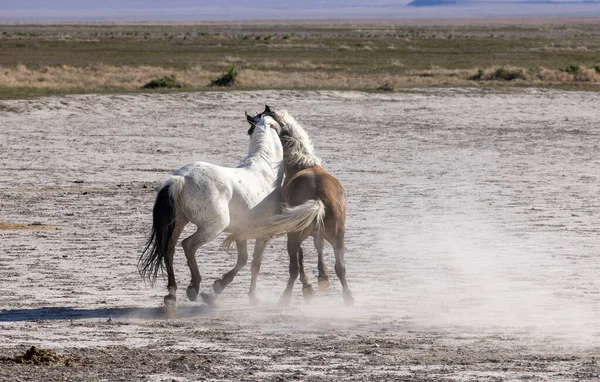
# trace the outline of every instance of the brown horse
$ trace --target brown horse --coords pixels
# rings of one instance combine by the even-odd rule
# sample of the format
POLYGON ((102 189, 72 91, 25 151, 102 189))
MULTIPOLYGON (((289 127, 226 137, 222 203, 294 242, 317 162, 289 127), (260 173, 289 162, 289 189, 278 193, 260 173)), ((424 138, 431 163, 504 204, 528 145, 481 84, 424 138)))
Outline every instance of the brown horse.
POLYGON ((314 296, 314 290, 304 270, 301 243, 310 235, 314 235, 314 243, 318 253, 319 288, 325 288, 329 286, 328 274, 323 258, 324 241, 326 240, 332 245, 335 256, 335 271, 342 285, 344 301, 348 304, 353 304, 353 298, 346 280, 346 272, 344 260, 345 248, 344 238, 347 203, 344 189, 341 183, 320 165, 320 161, 314 154, 313 146, 306 132, 296 120, 285 110, 272 110, 267 106, 264 112, 254 117, 247 116, 248 121, 253 125, 259 121, 261 116, 271 116, 281 125, 280 136, 284 152, 285 178, 282 193, 284 204, 280 213, 265 220, 256 222, 251 230, 232 234, 227 237, 224 243, 227 247, 236 241, 254 238, 266 238, 286 234, 288 238, 287 248, 290 259, 289 271, 290 275, 287 286, 279 302, 286 304, 290 303, 293 286, 299 273, 305 299, 314 296))

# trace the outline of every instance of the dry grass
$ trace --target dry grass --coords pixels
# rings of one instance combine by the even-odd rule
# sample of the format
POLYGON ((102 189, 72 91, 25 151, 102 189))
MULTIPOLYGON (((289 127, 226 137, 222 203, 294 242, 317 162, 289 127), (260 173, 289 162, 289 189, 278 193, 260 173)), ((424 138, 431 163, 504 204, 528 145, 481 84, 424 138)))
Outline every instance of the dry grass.
POLYGON ((465 78, 445 75, 441 73, 425 76, 417 74, 387 74, 371 76, 337 71, 288 72, 245 70, 240 73, 241 86, 249 88, 276 88, 323 89, 374 90, 384 84, 390 84, 393 88, 410 87, 453 86, 465 86, 470 82, 465 78))
POLYGON ((546 45, 542 47, 534 47, 530 48, 530 51, 535 52, 586 52, 589 50, 587 46, 569 46, 549 45, 551 46, 546 45))
POLYGON ((302 60, 290 63, 279 60, 266 60, 261 62, 256 66, 262 69, 277 70, 281 70, 281 68, 285 68, 287 70, 293 69, 306 70, 325 69, 329 70, 334 69, 342 70, 342 67, 329 64, 325 63, 316 62, 309 60, 302 60))
MULTIPOLYGON (((373 90, 385 83, 390 84, 395 87, 470 86, 474 84, 473 78, 479 69, 452 69, 438 68, 381 73, 367 74, 338 70, 306 60, 297 62, 285 71, 278 70, 280 63, 276 61, 267 61, 262 69, 240 69, 237 87, 244 89, 262 88, 295 89, 326 89, 373 90)), ((186 89, 201 89, 207 87, 221 72, 205 70, 198 65, 187 69, 152 67, 154 66, 123 67, 104 65, 96 65, 84 67, 64 66, 35 69, 19 65, 13 68, 0 68, 0 87, 52 88, 65 90, 86 88, 90 91, 112 89, 137 90, 150 80, 174 74, 186 89)), ((518 80, 510 81, 526 84, 600 83, 600 74, 593 68, 581 67, 578 73, 569 73, 555 69, 543 68, 529 69, 511 66, 493 66, 483 70, 480 81, 491 83, 502 81, 497 75, 498 70, 503 69, 510 72, 519 72, 518 80)), ((392 65, 398 68, 403 68, 402 62, 394 61, 392 65)))
POLYGON ((514 81, 521 81, 526 83, 539 84, 560 84, 581 82, 586 83, 600 83, 600 74, 593 68, 582 67, 577 73, 570 73, 560 70, 541 67, 540 68, 528 69, 510 66, 504 67, 495 66, 484 70, 480 80, 491 81, 495 80, 495 75, 500 68, 510 72, 519 72, 520 78, 514 81))
POLYGON ((54 226, 38 224, 35 223, 28 225, 17 223, 0 221, 0 230, 53 230, 57 228, 54 226))
POLYGON ((408 73, 412 76, 423 77, 453 77, 466 79, 473 73, 473 69, 455 69, 435 68, 431 68, 433 69, 415 71, 411 71, 408 73))
POLYGON ((70 89, 80 88, 93 89, 103 89, 118 88, 131 90, 139 88, 150 80, 175 73, 184 84, 191 87, 200 87, 208 85, 213 78, 220 73, 203 70, 199 65, 183 70, 149 66, 140 66, 136 67, 126 66, 122 67, 99 64, 82 67, 77 67, 66 65, 54 67, 47 66, 39 69, 28 68, 23 65, 18 65, 13 68, 0 68, 0 87, 20 87, 70 89))

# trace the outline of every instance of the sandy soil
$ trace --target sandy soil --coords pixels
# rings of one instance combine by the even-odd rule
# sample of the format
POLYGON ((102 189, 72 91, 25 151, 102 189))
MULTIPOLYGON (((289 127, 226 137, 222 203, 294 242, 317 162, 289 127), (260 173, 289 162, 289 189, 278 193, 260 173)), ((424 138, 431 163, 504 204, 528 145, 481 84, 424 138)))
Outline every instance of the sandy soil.
MULTIPOLYGON (((507 91, 448 89, 405 94, 368 94, 349 92, 241 92, 152 95, 72 96, 0 103, 0 380, 408 380, 486 380, 490 381, 598 379, 600 284, 597 256, 600 227, 600 118, 598 93, 523 90, 507 91), (190 279, 181 248, 176 255, 176 273, 180 284, 178 310, 169 314, 162 309, 165 281, 153 288, 142 283, 135 266, 148 231, 156 189, 171 171, 197 159, 232 166, 248 151, 243 110, 260 110, 265 103, 287 107, 307 128, 324 163, 345 185, 349 198, 347 268, 356 304, 345 308, 337 280, 312 303, 305 303, 297 285, 292 306, 283 309, 276 304, 287 279, 287 258, 284 239, 274 240, 266 252, 258 287, 261 306, 248 304, 249 268, 245 268, 212 308, 185 300, 185 287, 190 279), (21 365, 11 359, 34 345, 73 359, 70 366, 21 365)), ((235 263, 235 257, 219 248, 220 240, 200 249, 197 255, 205 290, 235 263)), ((316 279, 316 254, 311 243, 304 243, 307 268, 316 279)), ((333 251, 326 247, 326 258, 333 268, 333 251)))

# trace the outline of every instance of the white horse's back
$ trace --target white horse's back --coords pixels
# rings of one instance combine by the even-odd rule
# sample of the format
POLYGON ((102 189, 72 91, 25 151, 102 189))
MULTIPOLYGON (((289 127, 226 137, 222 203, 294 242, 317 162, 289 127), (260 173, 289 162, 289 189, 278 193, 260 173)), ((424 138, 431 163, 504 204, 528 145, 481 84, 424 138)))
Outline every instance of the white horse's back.
POLYGON ((180 210, 188 220, 198 226, 202 225, 206 229, 215 225, 219 227, 225 226, 224 231, 231 232, 242 230, 249 225, 251 210, 266 198, 275 188, 275 182, 262 176, 257 176, 255 169, 244 167, 233 168, 220 166, 204 162, 197 162, 185 166, 176 171, 165 184, 170 183, 174 185, 172 189, 174 200, 178 201, 180 210))

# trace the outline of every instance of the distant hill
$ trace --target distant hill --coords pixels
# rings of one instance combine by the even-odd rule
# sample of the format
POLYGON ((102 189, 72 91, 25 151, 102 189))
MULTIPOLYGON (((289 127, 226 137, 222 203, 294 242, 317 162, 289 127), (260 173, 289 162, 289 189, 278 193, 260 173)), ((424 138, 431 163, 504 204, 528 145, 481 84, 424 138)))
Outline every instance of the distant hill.
POLYGON ((445 6, 456 5, 460 3, 456 0, 414 0, 407 4, 407 6, 416 7, 438 6, 445 6))
POLYGON ((563 17, 600 16, 600 0, 327 0, 227 0, 171 0, 167 1, 155 0, 105 0, 99 1, 81 0, 0 0, 0 23, 29 22, 92 22, 169 21, 254 20, 314 20, 355 19, 464 18, 487 17, 563 17))
POLYGON ((493 1, 479 0, 481 1, 473 0, 414 0, 407 4, 407 6, 412 7, 426 7, 449 6, 458 5, 481 6, 497 4, 502 4, 506 5, 515 4, 521 4, 545 6, 552 5, 567 5, 590 4, 600 4, 600 0, 499 0, 493 1))

